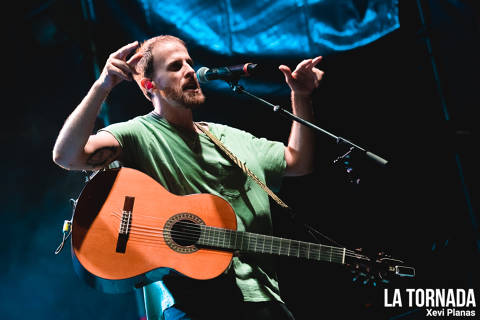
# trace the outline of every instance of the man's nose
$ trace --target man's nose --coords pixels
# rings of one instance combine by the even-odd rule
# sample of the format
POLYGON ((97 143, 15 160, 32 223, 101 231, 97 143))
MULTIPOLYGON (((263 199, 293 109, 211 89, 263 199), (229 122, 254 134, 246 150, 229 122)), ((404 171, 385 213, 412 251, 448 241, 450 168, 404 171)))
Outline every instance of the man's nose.
POLYGON ((187 63, 186 65, 186 69, 185 76, 188 77, 193 77, 195 75, 195 71, 191 65, 187 63))

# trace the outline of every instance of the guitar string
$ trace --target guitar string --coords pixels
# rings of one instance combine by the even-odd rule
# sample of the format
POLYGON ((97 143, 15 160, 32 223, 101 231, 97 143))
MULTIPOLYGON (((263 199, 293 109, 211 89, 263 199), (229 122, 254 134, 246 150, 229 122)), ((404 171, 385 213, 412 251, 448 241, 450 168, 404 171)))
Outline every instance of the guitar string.
MULTIPOLYGON (((343 255, 338 253, 326 254, 312 254, 308 255, 304 254, 290 254, 286 252, 270 252, 270 254, 275 255, 282 255, 290 257, 305 258, 313 260, 324 261, 336 262, 340 263, 343 259, 343 255)), ((133 239, 133 242, 140 243, 144 245, 160 248, 166 248, 173 249, 164 242, 145 241, 143 240, 133 239)), ((225 254, 225 252, 229 252, 231 251, 211 248, 198 248, 201 249, 207 249, 212 251, 209 253, 218 254, 225 254)))
MULTIPOLYGON (((237 232, 239 233, 243 231, 239 231, 228 229, 191 223, 186 225, 188 226, 184 229, 188 229, 197 233, 198 229, 194 227, 197 226, 203 228, 208 232, 207 228, 210 228, 213 232, 218 231, 227 233, 228 232, 237 232)), ((169 229, 164 229, 137 224, 134 225, 139 229, 136 230, 146 229, 155 231, 148 231, 152 234, 162 234, 162 231, 168 231, 172 234, 180 232, 169 229)), ((265 235, 265 237, 272 237, 281 241, 292 241, 300 244, 304 244, 308 245, 310 243, 297 240, 293 240, 284 238, 265 235)), ((341 250, 343 255, 344 248, 340 248, 321 244, 316 244, 312 243, 311 245, 324 247, 332 249, 341 250)), ((188 233, 178 234, 190 236, 190 238, 184 238, 184 240, 192 240, 196 237, 188 233)), ((218 237, 214 235, 213 237, 203 237, 207 240, 215 239, 219 239, 220 235, 218 237)), ((358 254, 355 252, 345 248, 346 252, 354 254, 358 254)), ((244 232, 247 237, 249 234, 256 235, 248 232, 244 232)), ((257 236, 252 236, 258 238, 264 235, 260 234, 257 236)), ((114 217, 121 219, 121 218, 114 213, 114 217)))
MULTIPOLYGON (((288 252, 286 249, 284 250, 273 251, 273 248, 269 253, 273 254, 291 256, 289 257, 307 258, 312 259, 317 258, 317 260, 330 260, 328 261, 337 260, 343 260, 343 252, 324 252, 313 250, 308 251, 300 250, 296 253, 288 252)), ((131 240, 145 244, 160 247, 169 247, 161 237, 157 237, 162 241, 158 241, 154 239, 147 239, 140 237, 132 237, 131 240)), ((269 251, 262 251, 258 245, 256 245, 255 247, 247 247, 253 251, 261 252, 264 253, 269 251)), ((351 255, 346 253, 345 256, 348 257, 353 257, 359 259, 365 259, 365 257, 358 255, 351 255)), ((215 251, 218 251, 213 248, 209 248, 215 251)), ((232 249, 227 246, 225 248, 232 249)))
MULTIPOLYGON (((161 234, 164 231, 170 232, 171 235, 177 235, 177 240, 182 240, 193 241, 199 238, 191 234, 191 233, 158 228, 155 227, 143 226, 146 229, 151 229, 156 230, 152 233, 151 231, 147 232, 148 233, 143 232, 144 235, 149 236, 153 234, 160 234, 159 238, 162 238, 161 234)), ((299 252, 305 254, 305 252, 312 252, 307 248, 302 248, 301 245, 302 244, 309 246, 313 245, 316 246, 325 247, 324 251, 326 251, 326 248, 330 248, 330 252, 324 254, 328 255, 333 254, 337 254, 343 256, 344 252, 344 248, 333 247, 331 246, 319 244, 310 244, 307 242, 276 237, 276 239, 289 241, 293 241, 298 244, 299 252), (336 249, 339 253, 329 253, 336 249)), ((190 230, 197 232, 199 231, 196 227, 194 230, 194 226, 199 226, 205 229, 206 228, 215 229, 224 232, 226 231, 237 232, 236 230, 225 229, 191 223, 192 228, 190 230)), ((345 248, 345 255, 350 257, 363 258, 369 258, 364 256, 353 251, 349 250, 345 248)), ((212 240, 219 245, 221 240, 224 244, 226 239, 222 240, 220 238, 220 234, 218 237, 214 235, 213 237, 203 237, 207 240, 212 240)), ((278 250, 281 249, 281 246, 272 246, 272 250, 274 249, 278 250)), ((121 219, 118 213, 113 213, 114 217, 121 219)), ((135 224, 138 225, 138 230, 141 230, 142 225, 135 224)), ((322 254, 321 249, 323 248, 319 248, 320 255, 322 254)), ((250 233, 246 232, 245 234, 247 237, 250 233)), ((160 218, 154 217, 160 220, 166 220, 160 218)), ((255 243, 255 249, 257 249, 257 243, 255 243)), ((257 236, 252 236, 257 238, 257 236)))
MULTIPOLYGON (((159 221, 164 222, 169 219, 167 219, 154 216, 144 215, 143 215, 136 214, 135 217, 145 217, 147 218, 159 220, 159 221)), ((222 230, 232 231, 236 231, 237 230, 224 229, 211 226, 206 226, 204 227, 209 227, 213 229, 222 230)), ((362 255, 357 253, 357 252, 345 248, 345 251, 352 254, 362 256, 362 255)), ((314 244, 332 248, 339 249, 341 250, 343 255, 343 248, 341 248, 320 244, 314 244)), ((284 240, 291 241, 295 241, 305 243, 309 243, 296 240, 292 240, 283 238, 278 238, 284 240)), ((113 215, 119 215, 116 217, 121 219, 120 215, 123 215, 120 213, 114 212, 113 215)), ((153 228, 146 226, 145 225, 146 228, 155 229, 153 226, 153 228)), ((160 229, 157 228, 160 232, 164 229, 160 229)))
MULTIPOLYGON (((327 256, 332 255, 343 256, 344 253, 343 248, 333 248, 332 250, 328 250, 324 248, 318 247, 312 247, 312 245, 308 248, 303 247, 300 245, 295 245, 300 255, 308 256, 313 255, 318 255, 320 256, 325 255, 327 256)), ((258 242, 251 246, 247 246, 248 249, 252 249, 253 251, 268 252, 268 251, 277 252, 282 252, 287 250, 287 246, 271 245, 269 250, 265 251, 263 242, 261 246, 258 242)), ((144 232, 137 232, 139 231, 131 233, 139 237, 135 238, 140 241, 145 240, 150 240, 155 241, 154 238, 163 240, 163 237, 161 233, 157 235, 153 234, 147 234, 144 232), (141 237, 147 237, 146 239, 141 237)), ((177 232, 174 239, 195 242, 198 238, 188 233, 179 233, 177 232)), ((222 244, 226 247, 229 247, 230 239, 222 239, 219 237, 215 237, 210 239, 214 243, 216 242, 220 247, 222 244)), ((361 255, 345 252, 345 256, 361 258, 361 255)), ((164 230, 168 233, 173 234, 168 230, 164 230)), ((308 243, 304 242, 308 247, 308 243)), ((319 245, 313 244, 315 246, 319 245)))
MULTIPOLYGON (((306 248, 295 245, 299 251, 297 255, 284 252, 286 249, 282 251, 282 246, 272 245, 270 251, 274 250, 289 256, 308 257, 318 255, 318 258, 322 258, 322 256, 328 256, 329 259, 343 257, 344 253, 343 248, 339 248, 315 244, 312 245, 329 247, 330 251, 320 248, 320 250, 315 250, 315 247, 306 248)), ((140 237, 135 237, 137 241, 151 244, 157 240, 151 238, 157 238, 163 240, 162 230, 170 233, 170 235, 176 234, 176 240, 184 240, 193 242, 199 239, 191 234, 183 232, 172 232, 172 230, 164 229, 166 230, 155 228, 160 231, 157 236, 153 232, 148 233, 141 231, 132 232, 137 236, 140 235, 140 237), (141 237, 148 237, 146 239, 141 237)), ((368 258, 356 253, 347 252, 345 248, 345 257, 354 257, 358 259, 363 259, 368 258)), ((219 247, 221 241, 227 247, 228 247, 225 243, 226 239, 222 239, 215 237, 203 237, 216 242, 219 247)), ((261 250, 257 242, 251 246, 247 246, 247 250, 250 249, 253 251, 266 252, 261 250)), ((283 239, 289 241, 294 241, 308 245, 308 242, 302 242, 295 240, 283 239)), ((166 242, 157 244, 167 246, 166 242)), ((224 228, 219 230, 225 230, 224 228)))
MULTIPOLYGON (((343 250, 340 252, 324 252, 312 250, 309 251, 299 250, 298 255, 290 253, 284 250, 273 251, 273 248, 278 249, 282 247, 273 247, 271 253, 273 254, 277 253, 283 255, 303 257, 312 257, 318 256, 319 259, 323 257, 339 258, 343 257, 343 250), (309 254, 306 252, 310 252, 309 254)), ((129 242, 131 240, 143 243, 152 245, 157 246, 169 247, 168 245, 161 236, 156 236, 157 239, 158 237, 161 241, 154 239, 139 237, 134 233, 132 233, 136 236, 129 238, 129 242)), ((248 248, 254 251, 263 252, 257 244, 254 248, 249 246, 248 248)), ((351 255, 346 254, 347 257, 351 255)), ((142 236, 146 236, 143 233, 142 236)), ((324 260, 329 260, 328 258, 324 260)))

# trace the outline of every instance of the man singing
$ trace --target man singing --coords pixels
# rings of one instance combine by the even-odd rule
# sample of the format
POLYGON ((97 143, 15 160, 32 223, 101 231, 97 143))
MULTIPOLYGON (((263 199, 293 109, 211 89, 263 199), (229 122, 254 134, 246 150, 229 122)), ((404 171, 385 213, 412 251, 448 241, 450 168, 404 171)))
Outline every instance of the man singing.
MULTIPOLYGON (((192 110, 204 104, 205 98, 193 68, 193 62, 183 41, 173 36, 163 35, 146 40, 141 45, 137 42, 128 44, 110 55, 101 74, 84 98, 67 119, 57 138, 53 151, 53 161, 62 167, 71 170, 100 170, 117 159, 123 166, 139 170, 149 175, 171 192, 178 195, 208 193, 220 196, 228 201, 236 213, 238 230, 272 235, 272 226, 268 194, 231 161, 203 131, 207 130, 217 138, 261 180, 271 188, 278 190, 283 176, 305 175, 313 171, 314 132, 295 121, 292 125, 287 147, 282 143, 256 137, 244 131, 220 124, 194 121, 192 110), (150 113, 136 117, 128 121, 110 125, 91 135, 102 104, 112 89, 123 80, 136 82, 154 108, 150 113)), ((269 256, 242 254, 233 258, 232 265, 223 275, 211 280, 194 280, 172 271, 160 281, 144 286, 145 301, 148 319, 294 319, 281 298, 273 259, 269 256)), ((316 68, 322 57, 301 61, 293 72, 285 65, 278 66, 291 90, 292 111, 295 115, 308 121, 313 121, 311 94, 322 79, 323 72, 316 68)))

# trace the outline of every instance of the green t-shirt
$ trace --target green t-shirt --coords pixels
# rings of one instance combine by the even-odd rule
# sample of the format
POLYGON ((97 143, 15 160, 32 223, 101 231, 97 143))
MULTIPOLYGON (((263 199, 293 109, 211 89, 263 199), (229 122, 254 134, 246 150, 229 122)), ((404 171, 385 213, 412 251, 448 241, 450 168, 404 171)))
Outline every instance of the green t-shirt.
MULTIPOLYGON (((186 131, 174 126, 156 114, 152 113, 124 122, 117 123, 102 129, 111 133, 119 142, 123 150, 122 165, 139 170, 149 175, 171 192, 178 195, 205 193, 215 194, 224 198, 231 204, 237 215, 237 230, 265 234, 272 234, 272 225, 268 195, 235 164, 205 135, 186 131)), ((210 131, 256 175, 273 190, 279 190, 281 181, 286 166, 283 143, 270 141, 264 138, 257 138, 247 132, 224 125, 212 123, 207 123, 210 131)), ((243 296, 244 301, 260 301, 281 300, 275 272, 273 257, 266 255, 242 255, 233 259, 234 279, 243 296)), ((184 277, 173 273, 161 280, 144 287, 147 312, 149 319, 159 318, 163 310, 172 305, 179 299, 187 299, 195 294, 197 280, 185 281, 184 277)))

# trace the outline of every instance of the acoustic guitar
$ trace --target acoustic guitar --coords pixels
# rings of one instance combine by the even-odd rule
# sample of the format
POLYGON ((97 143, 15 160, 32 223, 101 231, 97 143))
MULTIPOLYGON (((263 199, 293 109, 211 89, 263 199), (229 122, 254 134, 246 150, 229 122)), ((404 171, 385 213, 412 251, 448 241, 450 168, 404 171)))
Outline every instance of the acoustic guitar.
POLYGON ((86 184, 77 200, 72 223, 72 255, 75 271, 90 285, 104 292, 113 293, 123 293, 161 279, 166 274, 173 270, 193 279, 212 279, 222 274, 229 266, 235 251, 279 255, 341 264, 368 272, 373 271, 384 280, 388 275, 414 277, 414 268, 404 266, 402 261, 385 257, 372 259, 355 251, 344 248, 300 241, 242 231, 237 231, 236 217, 233 208, 225 199, 212 194, 174 195, 148 175, 130 168, 120 168, 99 171, 86 184))

